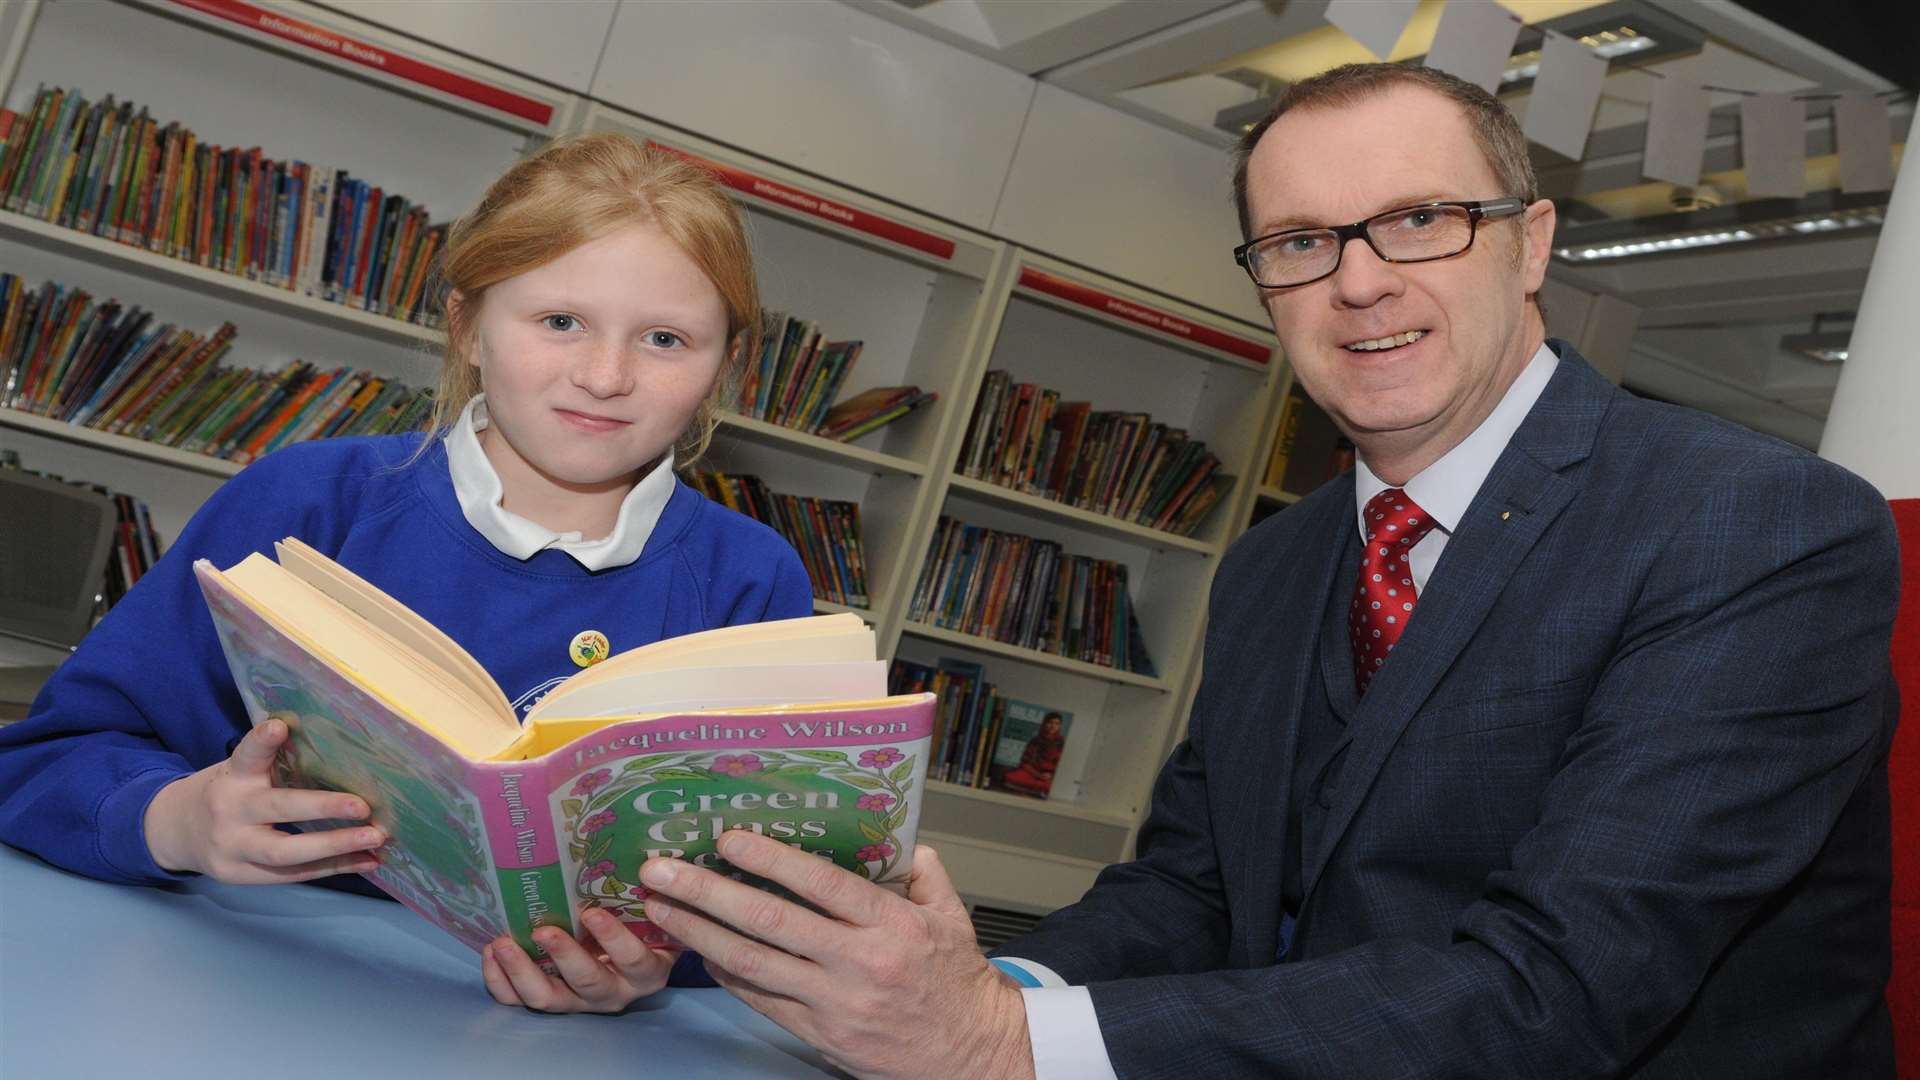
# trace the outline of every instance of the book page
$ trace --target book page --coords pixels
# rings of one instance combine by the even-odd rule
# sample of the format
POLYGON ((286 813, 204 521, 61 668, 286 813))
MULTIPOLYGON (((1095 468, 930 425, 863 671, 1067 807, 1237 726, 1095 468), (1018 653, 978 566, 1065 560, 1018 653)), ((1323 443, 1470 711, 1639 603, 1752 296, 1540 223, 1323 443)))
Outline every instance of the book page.
POLYGON ((540 704, 551 713, 549 705, 590 685, 636 673, 679 668, 736 667, 787 664, 870 661, 877 655, 873 631, 855 614, 841 613, 718 628, 662 640, 619 653, 560 683, 540 704))
POLYGON ((288 636, 370 691, 390 701, 415 724, 475 760, 488 755, 518 736, 518 724, 495 713, 488 697, 478 695, 332 598, 257 552, 223 573, 208 566, 202 582, 225 587, 274 625, 288 627, 288 636))
POLYGON ((275 544, 276 554, 281 565, 468 687, 475 694, 495 700, 497 714, 518 723, 513 707, 485 669, 454 640, 423 618, 376 587, 298 539, 290 537, 275 544))
POLYGON ((604 724, 644 714, 752 708, 886 698, 886 662, 866 660, 830 663, 675 669, 661 672, 637 672, 620 679, 602 681, 566 697, 558 706, 550 707, 551 697, 529 713, 527 727, 540 729, 539 754, 604 724))

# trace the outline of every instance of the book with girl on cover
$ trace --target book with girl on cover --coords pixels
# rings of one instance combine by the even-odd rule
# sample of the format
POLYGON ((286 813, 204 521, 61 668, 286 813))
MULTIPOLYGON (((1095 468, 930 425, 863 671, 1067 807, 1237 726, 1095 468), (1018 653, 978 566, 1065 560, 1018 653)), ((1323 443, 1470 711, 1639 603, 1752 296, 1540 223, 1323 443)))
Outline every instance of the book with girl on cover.
POLYGON ((1071 714, 1062 710, 1008 699, 998 731, 989 772, 988 789, 1015 793, 1043 799, 1049 797, 1064 751, 1071 714))
MULTIPOLYGON (((889 695, 871 630, 855 615, 841 614, 718 628, 604 656, 606 644, 584 633, 574 647, 603 657, 551 689, 521 724, 504 694, 461 646, 406 607, 302 542, 290 538, 275 545, 277 560, 257 553, 222 571, 203 559, 194 567, 252 724, 279 718, 291 729, 275 778, 283 786, 345 791, 365 799, 388 838, 368 879, 477 951, 508 932, 539 962, 547 958, 530 931, 550 924, 587 940, 576 914, 587 903, 611 910, 648 944, 670 943, 646 918, 638 868, 649 856, 666 855, 725 870, 715 843, 727 829, 747 829, 788 842, 904 893, 917 829, 935 701, 933 694, 889 695)), ((358 824, 314 821, 313 829, 358 824)))

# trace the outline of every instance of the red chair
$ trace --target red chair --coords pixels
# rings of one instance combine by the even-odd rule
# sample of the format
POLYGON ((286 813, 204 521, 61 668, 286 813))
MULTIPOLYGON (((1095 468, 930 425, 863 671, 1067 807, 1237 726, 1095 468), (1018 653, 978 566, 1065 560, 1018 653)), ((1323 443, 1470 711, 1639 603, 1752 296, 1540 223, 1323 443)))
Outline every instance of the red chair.
POLYGON ((1902 595, 1892 642, 1893 668, 1902 693, 1902 714, 1889 761, 1893 847, 1892 924, 1893 961, 1887 996, 1892 1013, 1898 1071, 1902 1077, 1920 1077, 1920 498, 1892 501, 1901 541, 1902 595))

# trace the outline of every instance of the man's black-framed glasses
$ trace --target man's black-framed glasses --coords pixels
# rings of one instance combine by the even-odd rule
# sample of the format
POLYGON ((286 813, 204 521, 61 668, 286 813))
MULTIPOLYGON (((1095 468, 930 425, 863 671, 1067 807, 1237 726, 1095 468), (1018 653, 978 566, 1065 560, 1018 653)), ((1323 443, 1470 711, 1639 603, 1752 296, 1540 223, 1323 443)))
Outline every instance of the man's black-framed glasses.
POLYGON ((1491 200, 1431 202, 1390 210, 1349 225, 1285 230, 1254 239, 1234 249, 1234 259, 1262 288, 1283 288, 1310 284, 1335 273, 1348 241, 1362 238, 1382 261, 1399 263, 1414 263, 1453 257, 1471 248, 1479 221, 1503 218, 1524 212, 1526 202, 1520 197, 1506 197, 1491 200))

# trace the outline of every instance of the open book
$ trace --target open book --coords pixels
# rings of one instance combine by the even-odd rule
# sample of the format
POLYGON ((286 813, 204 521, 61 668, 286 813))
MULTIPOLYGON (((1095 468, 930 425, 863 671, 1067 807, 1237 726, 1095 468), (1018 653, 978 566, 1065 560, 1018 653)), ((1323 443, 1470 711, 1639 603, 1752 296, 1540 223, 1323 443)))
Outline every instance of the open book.
POLYGON ((725 870, 714 844, 725 829, 745 828, 793 843, 873 880, 904 892, 919 814, 934 703, 932 694, 889 697, 871 630, 854 614, 820 616, 717 629, 657 642, 605 658, 555 686, 520 724, 504 693, 468 653, 417 614, 305 544, 291 538, 222 572, 203 559, 194 568, 252 723, 282 718, 293 733, 280 758, 279 784, 359 794, 390 838, 369 880, 477 950, 505 932, 545 962, 529 933, 547 924, 581 935, 575 912, 589 902, 613 911, 650 944, 668 941, 645 917, 638 871, 644 859, 660 853, 725 870))

